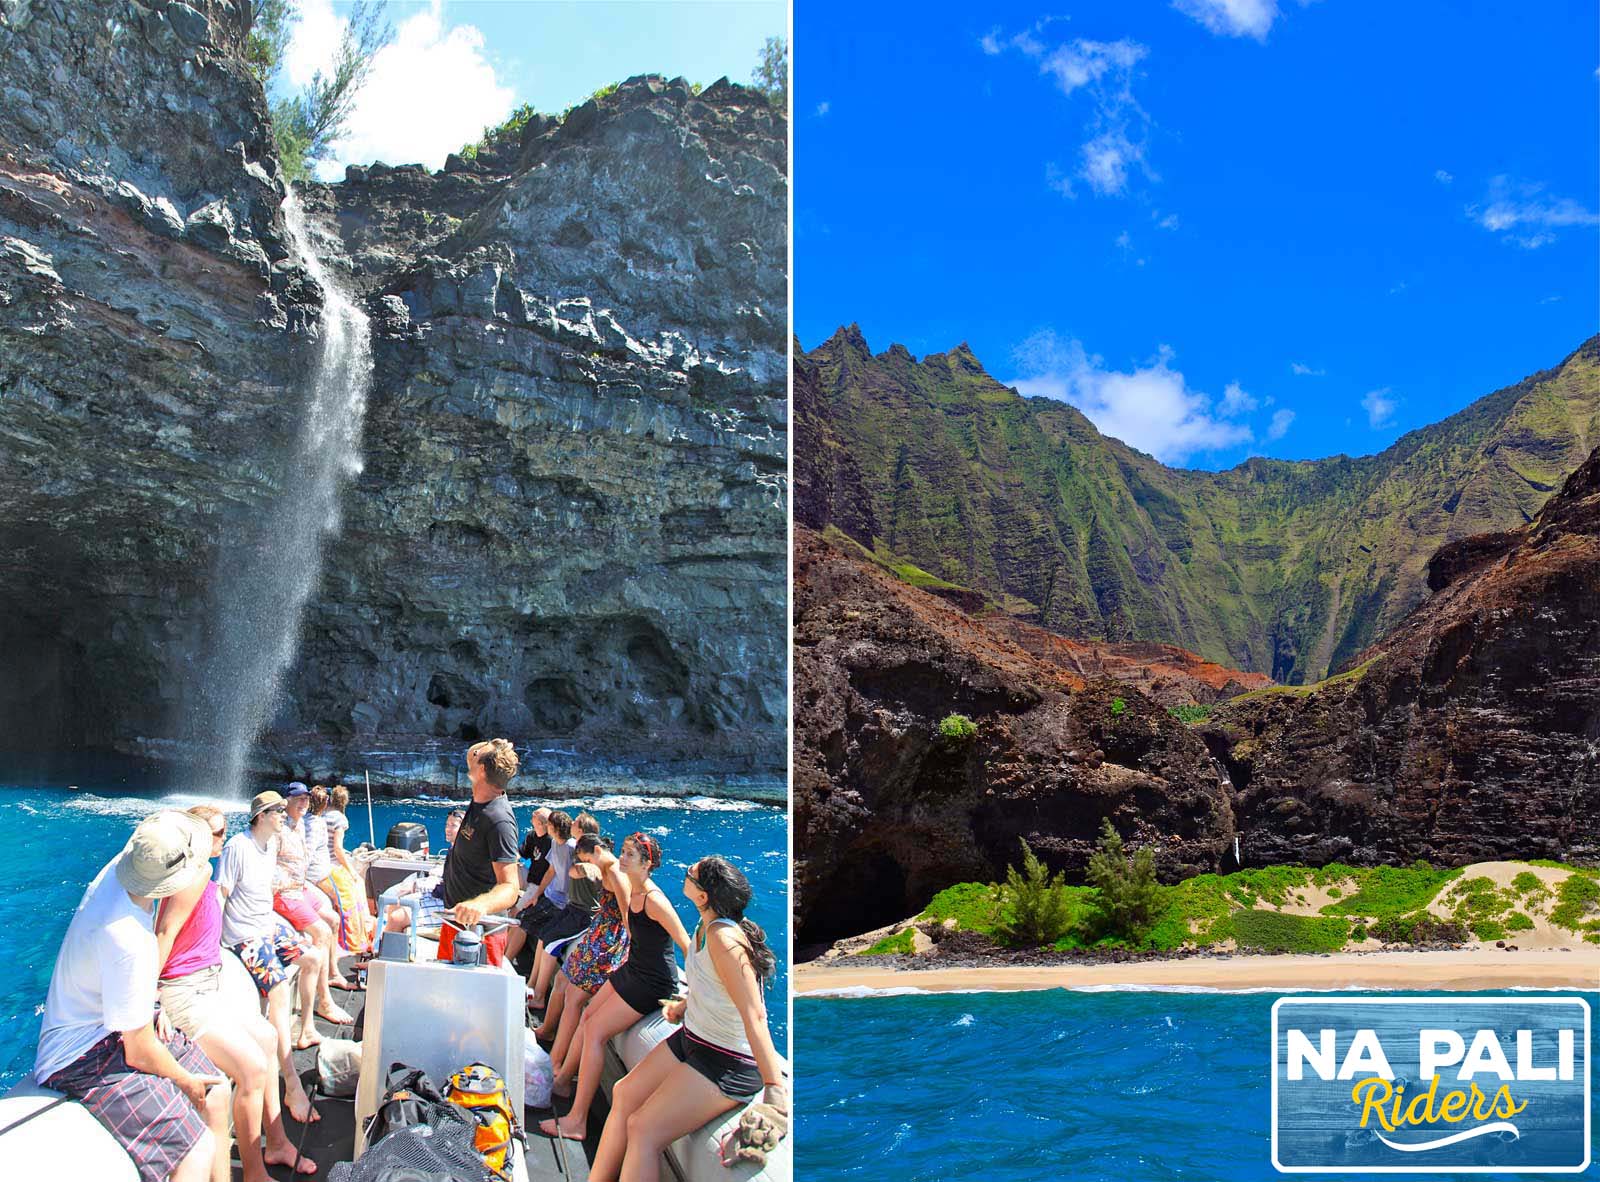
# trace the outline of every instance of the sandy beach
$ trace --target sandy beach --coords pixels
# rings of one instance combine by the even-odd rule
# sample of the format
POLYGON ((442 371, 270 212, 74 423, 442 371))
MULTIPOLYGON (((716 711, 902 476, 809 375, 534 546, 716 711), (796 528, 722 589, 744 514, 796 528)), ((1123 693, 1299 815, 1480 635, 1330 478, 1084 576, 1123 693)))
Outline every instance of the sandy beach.
POLYGON ((796 996, 839 990, 913 988, 932 991, 1162 986, 1222 989, 1409 989, 1482 990, 1517 987, 1600 989, 1600 947, 1508 951, 1493 947, 1441 951, 1340 953, 1325 955, 1245 955, 1043 967, 984 967, 914 970, 897 970, 874 966, 855 967, 837 960, 796 966, 793 979, 796 996))

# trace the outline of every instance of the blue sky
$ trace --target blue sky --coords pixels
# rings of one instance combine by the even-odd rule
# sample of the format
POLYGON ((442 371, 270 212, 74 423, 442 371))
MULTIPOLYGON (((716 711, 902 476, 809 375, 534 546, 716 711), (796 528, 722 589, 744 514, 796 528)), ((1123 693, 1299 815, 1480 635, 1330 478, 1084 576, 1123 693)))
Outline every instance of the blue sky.
MULTIPOLYGON (((377 59, 335 154, 317 170, 321 180, 340 179, 348 163, 423 163, 438 169, 448 152, 478 138, 484 127, 501 122, 517 105, 530 103, 543 112, 560 113, 601 87, 639 73, 659 73, 708 84, 723 76, 747 83, 767 36, 788 36, 788 4, 775 0, 391 0, 386 9, 397 38, 377 59)), ((318 68, 327 68, 352 5, 347 0, 297 0, 295 30, 285 56, 279 93, 304 85, 318 68)))
POLYGON ((1596 6, 1589 0, 1568 4, 1230 0, 1012 5, 867 5, 798 0, 795 13, 795 330, 807 348, 856 320, 877 352, 898 341, 920 356, 967 341, 995 377, 1079 404, 1102 429, 1175 464, 1216 469, 1256 453, 1290 459, 1371 452, 1563 357, 1598 329, 1600 185, 1596 6))

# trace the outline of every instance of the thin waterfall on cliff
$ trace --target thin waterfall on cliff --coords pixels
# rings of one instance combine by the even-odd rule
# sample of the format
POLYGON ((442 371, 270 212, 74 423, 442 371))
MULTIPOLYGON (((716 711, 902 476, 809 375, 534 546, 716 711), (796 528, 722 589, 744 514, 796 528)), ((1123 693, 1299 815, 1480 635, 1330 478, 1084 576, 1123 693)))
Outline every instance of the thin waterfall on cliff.
POLYGON ((332 276, 313 245, 303 209, 292 187, 282 209, 292 254, 320 289, 323 299, 310 368, 304 380, 299 423, 290 451, 280 459, 280 491, 239 535, 223 539, 213 593, 209 638, 197 669, 201 707, 192 737, 208 744, 218 757, 203 769, 205 790, 236 798, 241 792, 247 755, 278 709, 282 678, 295 658, 304 608, 321 576, 324 541, 340 527, 342 490, 361 469, 361 430, 373 367, 368 317, 332 276))

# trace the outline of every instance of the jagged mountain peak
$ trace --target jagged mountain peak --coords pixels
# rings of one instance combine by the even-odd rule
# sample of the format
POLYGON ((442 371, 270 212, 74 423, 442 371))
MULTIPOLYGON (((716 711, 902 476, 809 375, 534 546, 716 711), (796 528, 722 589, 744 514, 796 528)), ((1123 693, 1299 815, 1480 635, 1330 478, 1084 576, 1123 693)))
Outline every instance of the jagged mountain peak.
POLYGON ((867 548, 894 555, 941 580, 971 588, 1024 619, 1082 638, 1168 642, 1284 682, 1314 681, 1360 652, 1427 595, 1427 561, 1440 546, 1461 537, 1524 525, 1600 439, 1600 352, 1591 340, 1554 368, 1492 393, 1373 456, 1287 461, 1256 457, 1223 472, 1172 469, 1101 433, 1077 409, 1055 399, 1022 398, 984 372, 968 348, 911 361, 904 355, 820 348, 796 361, 796 505, 802 521, 817 528, 835 523, 867 548), (798 442, 813 426, 821 446, 810 455, 798 442))

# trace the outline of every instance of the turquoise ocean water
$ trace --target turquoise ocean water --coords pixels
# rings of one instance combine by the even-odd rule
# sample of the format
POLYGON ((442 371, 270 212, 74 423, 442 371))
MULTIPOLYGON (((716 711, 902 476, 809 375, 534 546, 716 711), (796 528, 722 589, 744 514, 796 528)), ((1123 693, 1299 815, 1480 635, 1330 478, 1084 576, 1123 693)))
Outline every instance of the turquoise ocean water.
MULTIPOLYGON (((893 1182, 967 1178, 993 1182, 1069 1179, 1075 1182, 1157 1182, 1168 1179, 1233 1182, 1282 1179, 1270 1163, 1270 1012, 1277 993, 1202 993, 1055 990, 1032 992, 796 998, 796 1175, 810 1182, 851 1179, 893 1182)), ((1401 1176, 1437 1180, 1531 1175, 1427 1173, 1401 1176)), ((1584 993, 1593 1008, 1600 994, 1584 993)))
MULTIPOLYGON (((207 801, 229 809, 230 833, 243 826, 245 805, 192 794, 168 794, 155 787, 159 775, 129 765, 101 762, 37 778, 0 773, 0 800, 6 817, 6 929, 0 971, 0 1091, 31 1069, 43 1005, 60 940, 88 881, 121 848, 139 819, 163 803, 179 807, 207 801)), ((770 1019, 779 1051, 786 1049, 788 883, 785 811, 739 801, 705 798, 675 799, 651 795, 649 782, 632 782, 612 793, 596 795, 589 779, 583 796, 564 793, 557 784, 549 800, 515 799, 512 806, 524 831, 538 803, 557 803, 571 811, 580 804, 594 812, 608 836, 646 830, 662 841, 665 862, 656 875, 691 931, 696 915, 681 893, 683 870, 697 858, 713 852, 727 857, 746 872, 756 893, 750 916, 765 929, 779 959, 779 970, 765 991, 770 1019)), ((414 800, 374 800, 373 815, 379 840, 397 821, 414 820, 427 824, 432 849, 442 847, 444 819, 459 802, 423 798, 414 800)), ((349 847, 367 838, 367 817, 364 802, 351 801, 349 847)))

